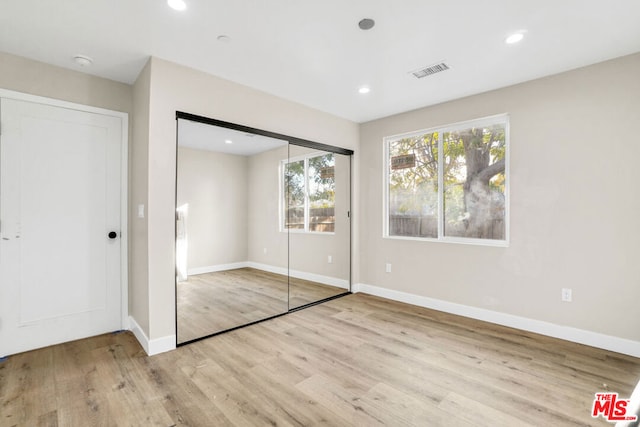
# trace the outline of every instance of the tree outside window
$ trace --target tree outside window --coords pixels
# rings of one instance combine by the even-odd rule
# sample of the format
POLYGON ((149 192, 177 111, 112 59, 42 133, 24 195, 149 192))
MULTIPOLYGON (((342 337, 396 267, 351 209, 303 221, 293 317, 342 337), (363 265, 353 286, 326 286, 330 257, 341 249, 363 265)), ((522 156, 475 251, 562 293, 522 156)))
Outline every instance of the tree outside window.
POLYGON ((317 155, 309 155, 303 158, 283 162, 284 180, 284 202, 283 225, 284 229, 311 232, 335 232, 335 159, 332 153, 317 155))
POLYGON ((486 243, 506 243, 507 238, 507 116, 475 121, 423 132, 386 139, 387 189, 386 236, 486 243))

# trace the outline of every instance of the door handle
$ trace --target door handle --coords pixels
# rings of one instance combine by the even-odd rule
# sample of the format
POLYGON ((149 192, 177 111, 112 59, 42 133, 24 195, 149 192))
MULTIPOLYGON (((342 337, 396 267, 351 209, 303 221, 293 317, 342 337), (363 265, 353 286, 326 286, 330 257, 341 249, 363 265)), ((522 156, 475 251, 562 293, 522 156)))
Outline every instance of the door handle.
POLYGON ((117 232, 113 231, 110 231, 108 234, 108 238, 111 239, 115 239, 117 236, 118 235, 117 232))

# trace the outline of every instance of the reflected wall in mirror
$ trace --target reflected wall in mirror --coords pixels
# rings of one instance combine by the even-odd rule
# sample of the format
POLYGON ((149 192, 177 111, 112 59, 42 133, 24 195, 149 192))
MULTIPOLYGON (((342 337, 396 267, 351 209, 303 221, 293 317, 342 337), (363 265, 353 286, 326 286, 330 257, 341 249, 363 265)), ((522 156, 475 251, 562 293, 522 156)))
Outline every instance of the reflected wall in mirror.
POLYGON ((282 228, 289 230, 289 308, 292 309, 342 294, 350 290, 350 156, 298 146, 290 145, 289 159, 283 161, 283 199, 282 228))
POLYGON ((265 216, 277 215, 277 196, 267 192, 269 187, 277 190, 279 183, 278 173, 261 166, 260 158, 286 158, 288 152, 287 141, 280 140, 187 120, 178 119, 178 127, 176 214, 176 284, 177 342, 182 343, 286 312, 288 308, 287 247, 287 235, 279 233, 265 233, 256 224, 265 216), (255 249, 256 237, 269 257, 270 264, 281 268, 285 274, 276 274, 255 268, 251 252, 255 249))
POLYGON ((177 345, 283 314, 297 308, 348 293, 350 289, 350 156, 350 151, 219 121, 178 113, 176 208, 176 291, 177 345))

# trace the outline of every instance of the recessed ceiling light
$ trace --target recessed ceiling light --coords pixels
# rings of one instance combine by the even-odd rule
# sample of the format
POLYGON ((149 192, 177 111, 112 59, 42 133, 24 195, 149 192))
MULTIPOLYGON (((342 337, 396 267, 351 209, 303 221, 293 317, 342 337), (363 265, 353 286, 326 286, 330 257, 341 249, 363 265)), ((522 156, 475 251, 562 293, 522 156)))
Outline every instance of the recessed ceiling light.
POLYGON ((173 9, 178 11, 182 11, 186 9, 186 4, 184 0, 167 0, 168 5, 173 9))
POLYGON ((227 139, 226 141, 225 139, 225 144, 231 144, 234 142, 231 140, 227 139))
POLYGON ((519 32, 512 34, 505 39, 505 43, 510 44, 514 44, 520 42, 524 37, 524 36, 523 32, 519 32))
POLYGON ((93 59, 85 55, 78 54, 73 57, 75 63, 82 67, 87 67, 93 64, 93 59))
POLYGON ((371 89, 367 86, 363 86, 359 88, 358 91, 361 94, 365 94, 369 93, 371 89))

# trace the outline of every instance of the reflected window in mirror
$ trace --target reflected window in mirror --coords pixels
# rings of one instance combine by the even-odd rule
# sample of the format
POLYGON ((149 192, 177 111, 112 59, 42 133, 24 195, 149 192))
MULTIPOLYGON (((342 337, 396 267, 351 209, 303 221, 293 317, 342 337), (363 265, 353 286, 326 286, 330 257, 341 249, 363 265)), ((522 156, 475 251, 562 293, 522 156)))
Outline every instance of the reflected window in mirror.
POLYGON ((318 233, 335 233, 335 159, 333 153, 320 153, 316 152, 299 157, 281 161, 283 192, 281 208, 281 230, 286 231, 318 233))

